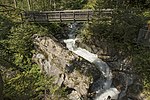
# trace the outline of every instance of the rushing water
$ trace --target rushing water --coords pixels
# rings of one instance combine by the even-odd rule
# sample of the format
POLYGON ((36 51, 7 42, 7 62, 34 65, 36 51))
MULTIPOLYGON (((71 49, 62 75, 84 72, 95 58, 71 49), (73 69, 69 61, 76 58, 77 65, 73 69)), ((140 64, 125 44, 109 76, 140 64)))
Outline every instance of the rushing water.
POLYGON ((101 71, 103 75, 106 79, 105 82, 100 83, 104 86, 102 86, 103 88, 97 91, 98 96, 94 99, 97 100, 106 100, 111 97, 111 99, 116 99, 118 98, 118 94, 120 93, 116 88, 112 87, 111 88, 112 80, 112 74, 110 69, 108 65, 100 59, 99 59, 97 55, 90 52, 85 49, 78 47, 75 45, 75 41, 78 39, 68 39, 63 41, 66 43, 66 47, 71 51, 79 56, 83 58, 91 63, 95 64, 96 66, 99 70, 100 71, 101 71))

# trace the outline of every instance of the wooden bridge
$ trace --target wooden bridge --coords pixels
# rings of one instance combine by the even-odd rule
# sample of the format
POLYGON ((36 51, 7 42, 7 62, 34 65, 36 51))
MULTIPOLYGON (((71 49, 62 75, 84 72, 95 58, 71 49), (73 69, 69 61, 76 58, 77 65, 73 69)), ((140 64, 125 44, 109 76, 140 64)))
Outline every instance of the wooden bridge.
POLYGON ((72 10, 56 11, 38 11, 40 12, 36 11, 30 11, 22 13, 22 19, 23 21, 34 22, 60 22, 75 21, 81 21, 79 22, 89 21, 91 20, 94 14, 102 14, 103 16, 107 16, 107 18, 110 13, 111 15, 112 10, 110 9, 103 9, 99 11, 94 11, 90 9, 86 9, 88 10, 72 10))

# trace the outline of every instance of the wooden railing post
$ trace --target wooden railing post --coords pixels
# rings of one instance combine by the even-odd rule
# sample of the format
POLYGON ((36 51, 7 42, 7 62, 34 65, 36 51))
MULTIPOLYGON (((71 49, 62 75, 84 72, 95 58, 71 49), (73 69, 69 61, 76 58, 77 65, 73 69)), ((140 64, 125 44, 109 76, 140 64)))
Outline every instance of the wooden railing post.
POLYGON ((61 11, 59 13, 60 18, 60 22, 62 22, 61 11))
POLYGON ((89 21, 89 11, 88 9, 88 14, 87 19, 88 17, 88 23, 89 21))
POLYGON ((75 23, 75 12, 73 10, 73 19, 75 23))
POLYGON ((46 13, 47 23, 49 21, 48 18, 48 13, 46 13))
POLYGON ((33 16, 34 23, 35 21, 35 13, 34 12, 32 16, 33 16))

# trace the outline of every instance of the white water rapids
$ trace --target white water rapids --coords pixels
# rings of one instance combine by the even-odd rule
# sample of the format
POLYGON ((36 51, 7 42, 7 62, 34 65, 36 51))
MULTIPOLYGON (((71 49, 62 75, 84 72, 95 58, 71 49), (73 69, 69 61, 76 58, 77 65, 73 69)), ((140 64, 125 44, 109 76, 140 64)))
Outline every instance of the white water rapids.
POLYGON ((75 45, 75 41, 78 39, 68 39, 63 41, 66 43, 66 47, 71 51, 79 56, 83 58, 91 63, 95 64, 96 66, 99 70, 100 71, 101 71, 103 75, 106 79, 106 80, 103 84, 103 88, 104 92, 102 93, 100 93, 102 91, 97 91, 97 92, 101 94, 94 99, 96 100, 109 100, 108 97, 111 97, 111 99, 116 99, 118 98, 118 94, 120 93, 116 88, 112 87, 111 88, 112 80, 112 74, 110 69, 108 65, 100 59, 99 59, 97 55, 90 52, 85 49, 78 47, 75 45))

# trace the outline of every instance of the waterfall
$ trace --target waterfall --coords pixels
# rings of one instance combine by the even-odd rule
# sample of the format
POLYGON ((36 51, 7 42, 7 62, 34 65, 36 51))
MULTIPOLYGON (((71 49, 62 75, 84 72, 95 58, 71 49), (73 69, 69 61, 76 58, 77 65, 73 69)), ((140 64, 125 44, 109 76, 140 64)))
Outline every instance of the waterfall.
POLYGON ((112 87, 111 88, 112 80, 112 74, 110 69, 108 65, 100 59, 99 59, 97 55, 90 52, 85 49, 78 47, 75 45, 75 41, 78 39, 68 39, 63 41, 66 43, 66 47, 71 51, 79 56, 83 58, 91 63, 95 64, 95 66, 99 69, 97 70, 101 71, 106 80, 104 80, 106 81, 101 84, 103 84, 103 88, 96 92, 98 92, 97 94, 99 95, 94 99, 97 100, 108 100, 109 98, 113 99, 117 99, 118 98, 118 94, 120 93, 116 88, 112 87), (102 89, 103 91, 103 92, 101 91, 102 89))

